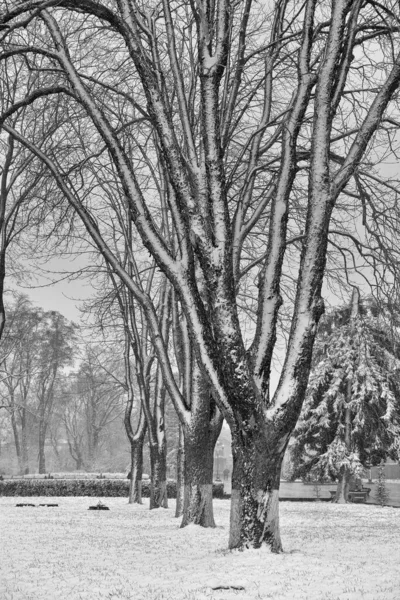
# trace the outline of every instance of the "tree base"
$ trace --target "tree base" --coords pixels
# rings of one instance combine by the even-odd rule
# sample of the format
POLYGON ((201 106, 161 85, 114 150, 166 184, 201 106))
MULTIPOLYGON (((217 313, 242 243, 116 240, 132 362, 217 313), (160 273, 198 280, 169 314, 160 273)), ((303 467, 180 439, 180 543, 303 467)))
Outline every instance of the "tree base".
POLYGON ((168 508, 167 487, 167 481, 163 481, 155 485, 151 485, 150 502, 150 507, 149 505, 150 510, 161 508, 168 508))
POLYGON ((183 515, 182 522, 180 527, 182 528, 192 523, 205 527, 215 528, 216 526, 213 513, 212 494, 212 484, 202 484, 200 485, 185 485, 183 515))
POLYGON ((259 490, 255 498, 250 494, 243 495, 243 490, 232 490, 231 501, 230 531, 229 548, 243 550, 247 548, 260 548, 263 544, 268 545, 273 553, 283 553, 283 549, 280 536, 279 521, 279 490, 273 490, 270 492, 259 490))

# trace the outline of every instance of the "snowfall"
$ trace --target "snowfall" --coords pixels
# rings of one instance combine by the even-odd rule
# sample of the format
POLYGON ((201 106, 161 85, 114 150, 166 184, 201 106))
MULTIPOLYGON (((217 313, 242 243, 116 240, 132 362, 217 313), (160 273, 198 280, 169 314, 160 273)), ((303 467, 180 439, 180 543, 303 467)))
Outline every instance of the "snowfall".
POLYGON ((129 505, 125 498, 106 498, 102 500, 111 510, 88 510, 98 499, 82 497, 70 498, 20 498, 0 497, 0 600, 103 600, 231 600, 315 600, 387 600, 400 598, 400 510, 396 508, 351 504, 343 506, 320 502, 282 502, 280 510, 282 538, 285 552, 278 555, 271 554, 268 549, 228 552, 229 500, 215 500, 216 529, 203 529, 194 525, 179 529, 179 519, 174 519, 174 500, 168 509, 148 510, 148 500, 143 506, 129 505), (16 507, 19 502, 36 504, 34 507, 16 507), (57 507, 38 506, 42 503, 58 503, 57 507))

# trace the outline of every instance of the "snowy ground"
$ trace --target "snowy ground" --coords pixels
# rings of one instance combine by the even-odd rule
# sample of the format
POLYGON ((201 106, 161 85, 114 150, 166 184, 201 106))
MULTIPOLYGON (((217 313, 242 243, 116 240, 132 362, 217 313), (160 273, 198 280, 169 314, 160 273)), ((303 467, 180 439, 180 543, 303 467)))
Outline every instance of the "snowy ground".
POLYGON ((1 497, 0 503, 0 600, 207 600, 390 600, 400 599, 400 509, 361 505, 340 506, 328 503, 285 502, 281 504, 281 523, 285 554, 273 555, 267 550, 238 552, 227 552, 229 500, 215 500, 216 518, 219 526, 214 530, 205 530, 194 526, 181 530, 174 515, 174 500, 168 510, 147 511, 147 506, 130 506, 124 498, 103 498, 110 511, 87 511, 88 507, 98 501, 92 498, 20 498, 1 497), (36 507, 16 508, 16 502, 32 502, 36 507), (58 508, 38 507, 42 502, 58 502, 58 508), (212 589, 218 586, 232 586, 243 589, 212 589))

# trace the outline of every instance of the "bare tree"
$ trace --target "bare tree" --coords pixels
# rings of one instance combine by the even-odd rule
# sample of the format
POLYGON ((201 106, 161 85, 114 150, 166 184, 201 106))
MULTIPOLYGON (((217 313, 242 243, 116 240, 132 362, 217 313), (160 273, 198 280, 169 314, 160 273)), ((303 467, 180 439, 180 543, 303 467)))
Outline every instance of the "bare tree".
POLYGON ((125 396, 125 386, 121 374, 121 361, 116 361, 115 354, 107 351, 94 344, 86 344, 78 372, 69 374, 69 385, 65 395, 66 399, 63 419, 70 451, 78 469, 84 468, 92 472, 97 469, 99 451, 104 440, 108 426, 123 413, 123 400, 125 396))
POLYGON ((62 167, 55 145, 42 150, 10 121, 23 106, 39 107, 46 97, 64 94, 77 108, 77 119, 95 133, 96 143, 108 151, 101 157, 101 166, 118 174, 124 206, 144 245, 173 286, 185 317, 197 365, 232 432, 233 467, 230 548, 269 544, 274 552, 281 551, 278 508, 279 482, 282 459, 305 397, 316 327, 325 307, 321 296, 329 243, 334 244, 345 263, 349 252, 340 245, 343 238, 351 242, 359 260, 371 261, 380 283, 396 286, 397 190, 390 189, 396 219, 378 216, 379 228, 375 226, 376 204, 367 183, 371 174, 384 186, 384 178, 373 171, 382 156, 380 135, 386 135, 385 147, 389 146, 398 128, 396 105, 400 76, 398 6, 392 1, 337 0, 333 3, 278 0, 266 15, 249 0, 181 4, 161 0, 150 5, 134 1, 15 0, 2 15, 4 65, 13 57, 38 72, 37 90, 24 93, 24 79, 20 77, 21 100, 6 108, 1 118, 2 128, 45 163, 107 263, 143 307, 165 384, 182 422, 190 418, 190 408, 175 379, 152 301, 102 234, 105 218, 96 212, 96 199, 85 183, 77 189, 62 167), (276 391, 270 392, 270 370, 276 343, 278 317, 286 282, 294 287, 292 318, 282 370, 276 391), (156 158, 167 177, 167 207, 173 234, 166 239, 160 228, 161 187, 141 186, 140 161, 149 172, 148 181, 157 179, 151 164, 156 158), (257 320, 254 336, 241 330, 239 298, 245 291, 250 274, 258 280, 257 320), (143 156, 139 135, 146 136, 153 149, 143 156), (347 231, 350 221, 362 230, 361 239, 347 231), (17 36, 22 27, 25 32, 27 43, 17 36), (393 131, 384 128, 389 118, 393 131))
POLYGON ((6 325, 2 346, 2 360, 0 365, 1 383, 1 393, 10 415, 19 466, 22 473, 29 473, 29 459, 28 440, 36 424, 38 431, 39 472, 45 472, 45 445, 48 429, 53 413, 56 388, 61 370, 71 361, 72 355, 71 342, 75 328, 59 313, 54 311, 46 312, 33 306, 25 296, 18 296, 16 302, 9 310, 9 321, 6 325))
POLYGON ((42 314, 39 345, 36 360, 37 369, 34 388, 36 400, 36 414, 38 421, 38 441, 39 473, 46 473, 45 450, 45 445, 56 396, 56 388, 62 369, 71 364, 73 355, 73 340, 75 329, 74 324, 70 324, 58 311, 49 311, 42 314))
POLYGON ((18 296, 14 304, 9 307, 9 318, 5 329, 1 347, 2 357, 0 368, 2 402, 9 413, 20 473, 25 474, 29 473, 29 446, 28 441, 33 422, 36 421, 36 411, 33 399, 33 391, 34 381, 37 370, 37 356, 39 352, 39 345, 41 318, 41 312, 33 308, 26 296, 18 296))

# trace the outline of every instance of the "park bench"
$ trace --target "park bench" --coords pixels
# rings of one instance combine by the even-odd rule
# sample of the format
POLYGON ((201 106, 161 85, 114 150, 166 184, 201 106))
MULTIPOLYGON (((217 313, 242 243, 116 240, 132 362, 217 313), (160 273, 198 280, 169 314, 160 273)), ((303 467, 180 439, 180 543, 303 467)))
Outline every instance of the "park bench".
MULTIPOLYGON (((365 503, 370 494, 371 488, 361 488, 363 489, 349 491, 348 496, 349 501, 353 503, 365 503)), ((333 501, 333 498, 334 500, 336 494, 336 490, 331 490, 330 493, 333 501)))
POLYGON ((369 497, 370 489, 368 488, 363 488, 362 490, 356 491, 350 491, 348 495, 349 501, 355 503, 365 503, 367 498, 369 497))

